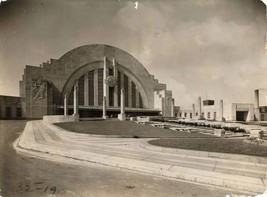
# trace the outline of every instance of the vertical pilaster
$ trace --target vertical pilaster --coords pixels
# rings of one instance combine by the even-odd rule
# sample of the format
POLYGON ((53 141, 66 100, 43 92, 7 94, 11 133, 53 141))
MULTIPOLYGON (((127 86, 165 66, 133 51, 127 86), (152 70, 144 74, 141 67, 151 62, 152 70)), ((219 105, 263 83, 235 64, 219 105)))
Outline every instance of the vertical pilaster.
MULTIPOLYGON (((120 88, 124 90, 124 75, 122 70, 120 73, 120 82, 121 86, 120 84, 121 87, 120 88)), ((119 91, 121 91, 120 89, 119 91)), ((122 97, 121 96, 121 98, 122 98, 122 97)), ((124 103, 125 105, 125 102, 124 103)), ((120 105, 121 107, 121 104, 120 105)))
POLYGON ((84 106, 88 106, 89 104, 89 89, 88 84, 89 86, 88 77, 88 71, 84 76, 84 106))
POLYGON ((233 103, 232 102, 231 115, 231 119, 229 120, 234 121, 236 121, 236 116, 237 112, 236 114, 237 108, 237 104, 233 103))
POLYGON ((122 121, 125 121, 126 120, 125 107, 125 94, 124 96, 125 92, 124 89, 121 89, 121 104, 120 108, 121 112, 122 113, 118 114, 118 119, 122 121))
POLYGON ((78 95, 78 86, 76 83, 74 86, 74 102, 73 100, 74 104, 74 115, 78 115, 79 114, 78 109, 79 111, 78 95))
POLYGON ((198 98, 199 112, 199 119, 205 118, 202 116, 201 103, 201 97, 198 98))
POLYGON ((98 106, 98 71, 96 68, 94 71, 94 106, 98 106))
POLYGON ((124 97, 125 92, 124 89, 121 89, 121 102, 122 100, 121 109, 121 114, 125 114, 125 95, 124 97))
POLYGON ((107 118, 106 115, 107 97, 107 86, 106 82, 107 74, 107 61, 105 56, 104 58, 104 62, 103 77, 103 118, 105 119, 107 118))
POLYGON ((175 116, 174 111, 174 99, 172 97, 171 104, 171 117, 174 117, 175 116))
POLYGON ((259 120, 260 122, 260 117, 259 102, 259 90, 255 90, 254 93, 255 99, 254 97, 255 112, 255 116, 258 122, 259 120))
MULTIPOLYGON (((106 84, 106 105, 108 108, 109 104, 109 94, 110 94, 109 90, 109 86, 106 84)), ((108 66, 107 64, 106 71, 106 78, 107 80, 108 75, 109 77, 109 71, 108 66)), ((105 79, 105 83, 106 81, 105 79)), ((104 80, 104 77, 103 78, 104 80)))
POLYGON ((104 62, 103 77, 103 97, 106 97, 107 95, 107 86, 106 82, 107 74, 107 67, 106 63, 107 65, 106 58, 105 56, 104 58, 104 62))
POLYGON ((224 118, 223 113, 223 100, 220 100, 220 115, 222 122, 224 118))
POLYGON ((253 104, 249 104, 249 112, 247 118, 246 122, 247 121, 254 121, 255 114, 254 109, 254 108, 253 104))
POLYGON ((103 119, 106 119, 107 118, 106 111, 106 97, 104 97, 103 100, 103 116, 102 114, 103 119))
MULTIPOLYGON (((114 107, 118 107, 118 87, 117 84, 114 88, 114 107)), ((115 60, 113 57, 113 68, 114 78, 117 79, 118 79, 118 72, 115 60)))
POLYGON ((194 119, 196 115, 195 108, 195 104, 192 104, 192 118, 194 119))
POLYGON ((66 93, 64 96, 64 115, 68 115, 68 96, 66 93))

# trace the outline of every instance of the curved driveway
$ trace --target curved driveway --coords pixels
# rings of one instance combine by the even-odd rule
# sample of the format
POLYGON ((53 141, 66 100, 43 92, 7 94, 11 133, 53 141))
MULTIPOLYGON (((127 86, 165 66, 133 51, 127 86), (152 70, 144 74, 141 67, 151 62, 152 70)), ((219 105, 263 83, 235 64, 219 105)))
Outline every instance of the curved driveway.
POLYGON ((15 145, 18 152, 37 153, 48 153, 66 158, 79 160, 85 162, 92 162, 125 169, 186 180, 202 183, 231 188, 246 191, 261 193, 267 188, 266 174, 267 168, 267 164, 263 164, 266 160, 254 157, 236 156, 231 159, 215 158, 216 154, 208 155, 207 153, 199 154, 195 151, 182 151, 165 148, 155 147, 146 143, 147 139, 121 138, 111 138, 109 137, 75 133, 68 132, 52 124, 47 123, 43 121, 32 121, 27 123, 23 133, 17 141, 15 145))

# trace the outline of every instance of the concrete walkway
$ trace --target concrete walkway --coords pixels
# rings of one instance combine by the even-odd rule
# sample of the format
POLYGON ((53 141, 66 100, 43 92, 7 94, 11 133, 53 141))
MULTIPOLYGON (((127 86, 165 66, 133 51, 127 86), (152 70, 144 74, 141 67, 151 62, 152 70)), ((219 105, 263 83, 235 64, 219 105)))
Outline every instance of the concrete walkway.
POLYGON ((238 155, 228 154, 213 153, 156 147, 148 144, 148 139, 120 138, 74 133, 66 131, 52 124, 41 121, 32 121, 27 123, 22 135, 14 144, 15 149, 19 152, 28 154, 37 153, 43 157, 46 155, 52 155, 75 159, 86 162, 92 162, 120 168, 151 174, 180 179, 218 186, 230 188, 242 191, 246 191, 260 194, 267 189, 266 170, 267 172, 267 159, 264 158, 238 155))

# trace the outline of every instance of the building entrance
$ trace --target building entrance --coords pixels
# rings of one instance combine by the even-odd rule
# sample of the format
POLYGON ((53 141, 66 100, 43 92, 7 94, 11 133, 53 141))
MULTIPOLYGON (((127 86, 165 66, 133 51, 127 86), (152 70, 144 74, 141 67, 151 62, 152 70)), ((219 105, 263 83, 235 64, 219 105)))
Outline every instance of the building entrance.
POLYGON ((236 114, 236 121, 246 121, 247 120, 248 112, 249 111, 237 111, 236 114))

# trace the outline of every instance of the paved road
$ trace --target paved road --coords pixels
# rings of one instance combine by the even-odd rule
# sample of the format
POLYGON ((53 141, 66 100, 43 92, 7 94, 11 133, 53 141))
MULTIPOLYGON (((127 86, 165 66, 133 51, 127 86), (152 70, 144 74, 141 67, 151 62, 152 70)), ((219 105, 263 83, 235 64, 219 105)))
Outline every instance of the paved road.
POLYGON ((177 196, 221 196, 225 196, 228 194, 234 194, 235 192, 225 190, 218 188, 177 181, 154 176, 145 175, 103 166, 93 164, 89 167, 56 162, 38 159, 31 157, 19 155, 12 149, 12 142, 19 136, 27 121, 0 121, 0 196, 6 197, 13 196, 28 196, 32 197, 43 196, 177 196))

